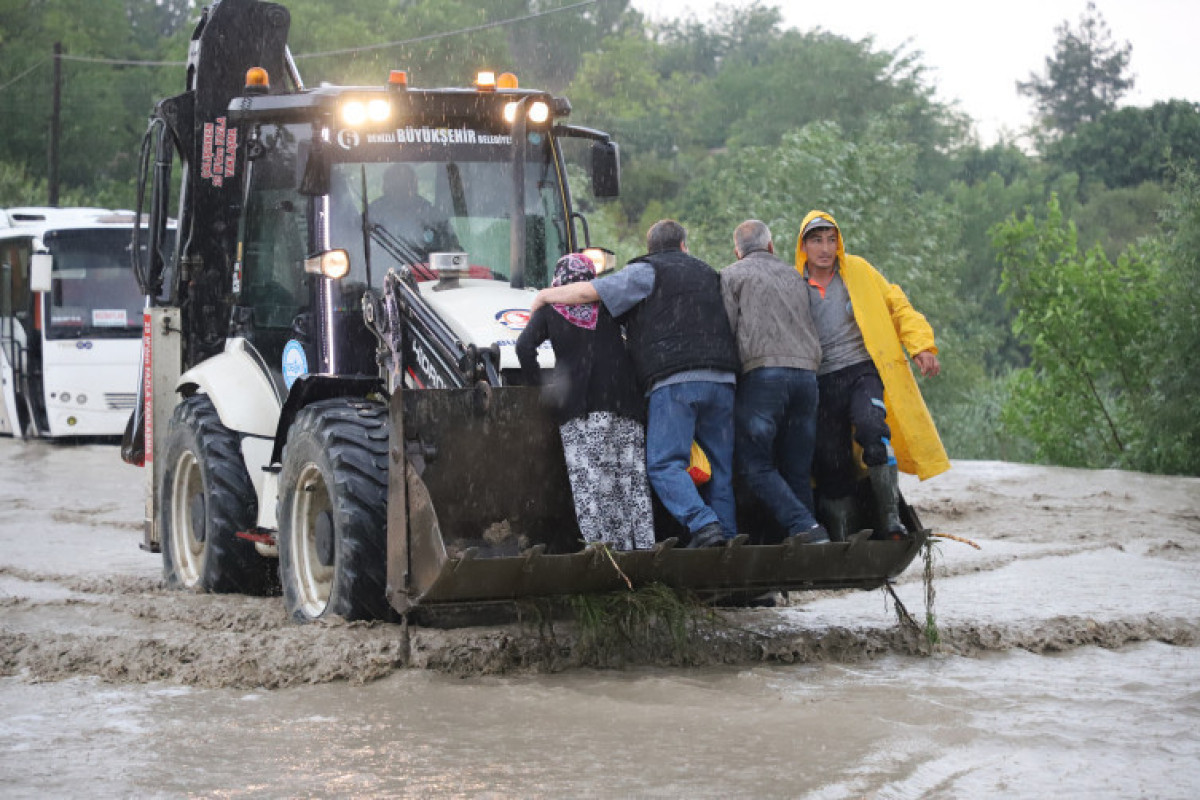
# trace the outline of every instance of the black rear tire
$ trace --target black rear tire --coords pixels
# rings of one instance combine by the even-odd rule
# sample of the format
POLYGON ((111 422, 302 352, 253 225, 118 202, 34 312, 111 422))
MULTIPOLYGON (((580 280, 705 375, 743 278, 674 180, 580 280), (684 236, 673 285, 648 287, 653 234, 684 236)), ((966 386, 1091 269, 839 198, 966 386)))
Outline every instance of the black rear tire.
POLYGON ((283 451, 278 514, 280 574, 286 606, 295 621, 308 622, 334 615, 349 619, 386 619, 391 615, 386 595, 386 530, 389 430, 386 406, 359 398, 338 398, 316 402, 299 411, 283 451))
POLYGON ((269 594, 275 584, 276 560, 259 555, 253 543, 237 536, 238 532, 254 530, 257 518, 257 498, 243 459, 238 436, 222 424, 210 399, 205 394, 185 398, 176 408, 169 424, 163 456, 165 465, 159 490, 161 546, 166 581, 170 587, 217 593, 269 594))

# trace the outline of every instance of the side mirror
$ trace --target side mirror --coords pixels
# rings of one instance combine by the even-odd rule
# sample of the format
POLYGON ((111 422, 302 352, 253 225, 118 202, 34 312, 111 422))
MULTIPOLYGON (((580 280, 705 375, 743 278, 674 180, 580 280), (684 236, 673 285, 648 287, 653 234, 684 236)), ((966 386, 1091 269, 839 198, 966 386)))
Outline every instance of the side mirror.
POLYGON ((299 193, 306 196, 320 196, 328 194, 330 190, 330 177, 331 165, 327 150, 318 137, 311 144, 307 149, 307 154, 300 153, 303 165, 303 172, 299 188, 299 193))
POLYGON ((36 253, 31 256, 30 275, 30 290, 36 292, 49 292, 52 288, 52 278, 53 256, 47 253, 36 253))
POLYGON ((609 140, 601 140, 593 143, 592 148, 592 194, 598 198, 610 198, 619 196, 620 186, 620 167, 619 148, 616 142, 609 140))

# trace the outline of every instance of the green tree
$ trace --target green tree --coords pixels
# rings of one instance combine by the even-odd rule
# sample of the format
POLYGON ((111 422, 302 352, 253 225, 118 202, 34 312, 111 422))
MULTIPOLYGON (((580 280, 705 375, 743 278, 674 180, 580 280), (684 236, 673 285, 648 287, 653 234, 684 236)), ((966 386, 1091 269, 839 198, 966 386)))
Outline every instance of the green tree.
POLYGON ((323 81, 339 84, 383 85, 392 69, 407 70, 411 86, 469 86, 480 69, 503 71, 512 65, 503 29, 495 28, 456 33, 494 22, 491 8, 498 4, 453 0, 343 0, 333 14, 328 3, 321 0, 287 0, 292 22, 289 45, 309 86, 323 81), (390 42, 407 42, 385 47, 390 42))
POLYGON ((596 52, 586 55, 569 91, 575 114, 583 123, 605 129, 617 137, 627 152, 652 153, 668 156, 682 144, 676 137, 678 126, 671 124, 673 112, 679 108, 679 93, 688 94, 679 84, 678 73, 663 75, 657 65, 663 49, 641 30, 631 30, 607 39, 596 52))
POLYGON ((1001 267, 992 248, 990 230, 1009 216, 1030 205, 1045 201, 1043 181, 1021 177, 1007 183, 999 173, 992 173, 987 179, 970 184, 956 181, 946 193, 957 218, 957 242, 963 254, 959 270, 960 292, 975 312, 964 322, 986 345, 981 347, 979 355, 986 373, 996 376, 1027 363, 1027 354, 1012 331, 1013 312, 1000 293, 1001 267))
POLYGON ((44 181, 39 182, 33 178, 19 165, 10 163, 0 162, 0 208, 43 205, 46 201, 47 191, 44 181))
POLYGON ((918 53, 876 50, 872 40, 854 41, 819 30, 805 33, 773 27, 726 52, 715 75, 699 85, 685 123, 703 146, 774 145, 786 133, 813 122, 834 121, 847 130, 859 130, 873 117, 885 113, 904 125, 895 131, 904 141, 916 144, 920 168, 918 172, 919 185, 927 185, 947 175, 945 152, 961 144, 967 129, 965 121, 934 100, 934 93, 918 53))
POLYGON ((1136 467, 1140 463, 1150 391, 1163 352, 1156 327, 1156 264, 1150 253, 1133 248, 1112 263, 1099 246, 1081 251, 1074 223, 1065 219, 1056 196, 1051 196, 1042 222, 1029 213, 1018 220, 1015 216, 997 227, 993 239, 1003 267, 1002 289, 1017 310, 1014 330, 1030 350, 1031 365, 1017 374, 1002 420, 1009 432, 1032 440, 1038 459, 1061 465, 1091 467, 1136 467))
POLYGON ((136 0, 126 3, 126 15, 131 29, 139 40, 139 48, 152 51, 158 39, 176 36, 181 30, 189 33, 196 17, 196 4, 191 0, 136 0))
POLYGON ((1084 183, 1099 183, 1111 189, 1136 186, 1149 181, 1161 183, 1167 180, 1175 163, 1200 162, 1200 104, 1182 100, 1155 103, 1147 108, 1128 107, 1112 111, 1093 121, 1080 125, 1072 135, 1048 144, 1042 152, 1047 163, 1060 169, 1077 173, 1084 183))
POLYGON ((173 92, 182 87, 182 67, 166 68, 127 63, 185 57, 187 45, 157 34, 169 31, 182 10, 178 2, 157 4, 152 0, 46 0, 35 3, 7 3, 0 7, 0 112, 6 121, 5 134, 0 139, 0 160, 20 164, 35 179, 45 181, 48 174, 48 137, 53 87, 52 50, 55 42, 63 44, 59 157, 60 202, 72 187, 87 188, 87 193, 119 198, 125 206, 132 197, 133 158, 154 98, 166 95, 167 77, 175 76, 173 92))
MULTIPOLYGON (((608 0, 573 11, 550 14, 505 28, 508 52, 511 56, 511 65, 525 84, 559 92, 564 91, 573 79, 586 53, 596 50, 605 37, 621 30, 627 19, 628 0, 608 0)), ((493 3, 492 19, 509 19, 571 5, 578 0, 508 0, 493 3)))
POLYGON ((1082 203, 1073 210, 1072 217, 1077 227, 1081 247, 1101 246, 1110 259, 1114 259, 1141 239, 1157 232, 1160 214, 1168 202, 1168 187, 1159 183, 1147 182, 1137 186, 1107 190, 1094 190, 1090 192, 1086 203, 1082 203))
POLYGON ((686 216, 693 248, 717 264, 728 263, 734 227, 748 217, 766 221, 775 235, 777 251, 784 260, 793 258, 800 222, 810 208, 824 208, 838 219, 852 251, 880 266, 890 278, 919 295, 934 296, 945 287, 937 276, 940 259, 934 257, 947 239, 949 220, 944 203, 935 198, 923 199, 917 191, 917 145, 904 141, 904 122, 889 116, 878 116, 853 133, 834 122, 816 122, 783 136, 779 144, 735 147, 702 163, 676 203, 681 219, 686 216))
POLYGON ((622 144, 628 181, 621 203, 631 224, 655 201, 671 205, 674 193, 683 189, 709 159, 724 148, 777 145, 783 135, 813 122, 831 121, 850 131, 862 130, 873 116, 888 114, 898 140, 915 145, 917 186, 933 186, 948 178, 951 163, 946 154, 963 140, 965 121, 934 101, 917 55, 875 51, 870 40, 855 42, 820 31, 807 34, 781 28, 779 9, 756 4, 735 11, 728 9, 706 25, 692 20, 645 28, 631 27, 605 41, 600 50, 586 57, 569 92, 581 121, 611 131, 622 144))
POLYGON ((1114 108, 1117 102, 1133 85, 1133 78, 1127 74, 1132 46, 1127 42, 1119 45, 1113 41, 1110 29, 1093 2, 1089 2, 1076 30, 1066 20, 1055 30, 1058 36, 1053 55, 1045 59, 1045 75, 1031 74, 1029 80, 1017 83, 1018 92, 1032 98, 1046 128, 1061 134, 1071 134, 1083 123, 1093 121, 1114 108))
POLYGON ((1008 140, 1002 140, 984 149, 976 143, 960 148, 954 155, 955 170, 951 179, 969 186, 998 179, 1006 185, 1030 176, 1032 169, 1032 159, 1014 143, 1008 140))
POLYGON ((1163 215, 1163 230, 1157 251, 1163 269, 1157 285, 1162 323, 1162 334, 1152 345, 1159 356, 1160 367, 1154 383, 1153 412, 1147 415, 1149 442, 1140 464, 1143 469, 1176 474, 1200 475, 1200 416, 1196 411, 1196 399, 1200 394, 1200 363, 1196 356, 1200 349, 1200 282, 1196 281, 1200 273, 1200 175, 1190 166, 1179 173, 1163 215))

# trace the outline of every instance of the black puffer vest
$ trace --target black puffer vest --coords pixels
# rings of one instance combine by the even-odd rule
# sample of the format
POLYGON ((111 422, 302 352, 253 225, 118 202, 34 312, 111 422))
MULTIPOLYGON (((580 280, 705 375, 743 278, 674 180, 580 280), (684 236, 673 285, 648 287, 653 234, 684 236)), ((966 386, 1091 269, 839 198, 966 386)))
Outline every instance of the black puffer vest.
POLYGON ((635 368, 643 389, 648 390, 658 381, 680 372, 694 370, 713 370, 737 373, 739 366, 736 345, 723 304, 718 273, 704 262, 678 249, 639 257, 632 261, 650 263, 656 274, 654 288, 648 297, 623 316, 635 368))

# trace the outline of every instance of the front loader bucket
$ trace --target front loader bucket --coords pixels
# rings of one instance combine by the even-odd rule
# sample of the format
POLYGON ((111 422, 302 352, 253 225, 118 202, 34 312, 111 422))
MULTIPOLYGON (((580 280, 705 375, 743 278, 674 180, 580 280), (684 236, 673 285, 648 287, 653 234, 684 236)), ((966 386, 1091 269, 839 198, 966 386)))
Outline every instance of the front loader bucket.
POLYGON ((576 522, 557 428, 539 402, 538 390, 530 387, 480 388, 473 390, 398 391, 391 399, 392 451, 388 523, 388 601, 402 613, 417 607, 611 591, 657 583, 707 596, 775 590, 874 588, 903 571, 915 557, 926 537, 910 508, 904 507, 913 538, 905 541, 869 541, 863 533, 847 543, 807 546, 788 544, 751 545, 741 536, 727 547, 692 550, 676 547, 672 538, 647 551, 617 552, 594 546, 585 547, 576 522), (405 473, 396 467, 407 460, 405 473))

